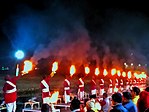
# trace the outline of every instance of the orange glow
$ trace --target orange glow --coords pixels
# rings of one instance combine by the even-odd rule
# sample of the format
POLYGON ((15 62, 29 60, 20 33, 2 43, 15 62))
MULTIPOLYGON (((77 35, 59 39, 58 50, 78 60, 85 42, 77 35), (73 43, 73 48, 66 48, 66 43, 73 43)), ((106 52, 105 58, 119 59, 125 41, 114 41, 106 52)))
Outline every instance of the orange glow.
POLYGON ((54 62, 52 65, 52 72, 56 72, 56 71, 58 68, 58 62, 54 62))
POLYGON ((121 74, 120 70, 117 70, 117 74, 120 78, 121 74))
POLYGON ((131 77, 132 76, 131 71, 127 71, 129 72, 127 73, 129 80, 131 77))
POLYGON ((122 76, 125 77, 126 77, 126 72, 122 72, 122 76))
POLYGON ((70 70, 70 74, 72 78, 73 75, 76 71, 76 69, 74 65, 71 65, 70 70))
POLYGON ((23 74, 27 73, 32 70, 32 62, 28 60, 25 60, 24 63, 24 68, 23 72, 22 70, 23 74))
POLYGON ((57 92, 54 92, 50 98, 50 103, 57 103, 58 98, 59 94, 59 91, 55 91, 57 92))
POLYGON ((116 69, 115 68, 111 70, 111 74, 114 75, 116 74, 116 69))
POLYGON ((85 74, 89 74, 90 70, 89 67, 85 67, 85 74))
POLYGON ((100 73, 99 68, 96 68, 95 70, 95 74, 97 77, 100 73))
POLYGON ((108 73, 106 69, 105 70, 104 68, 103 74, 105 77, 108 73))

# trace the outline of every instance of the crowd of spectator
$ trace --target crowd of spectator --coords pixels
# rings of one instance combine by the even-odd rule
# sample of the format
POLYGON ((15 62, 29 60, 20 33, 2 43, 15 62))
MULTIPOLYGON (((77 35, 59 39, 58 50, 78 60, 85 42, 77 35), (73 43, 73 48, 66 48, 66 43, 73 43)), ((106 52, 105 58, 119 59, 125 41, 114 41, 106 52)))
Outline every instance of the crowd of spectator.
POLYGON ((142 91, 137 87, 134 87, 130 90, 129 90, 121 92, 117 92, 113 94, 111 95, 113 96, 108 96, 108 94, 106 93, 104 93, 102 99, 98 97, 95 96, 97 95, 90 95, 90 97, 83 105, 76 97, 71 101, 71 105, 70 108, 72 112, 149 112, 149 87, 146 87, 146 89, 142 91))

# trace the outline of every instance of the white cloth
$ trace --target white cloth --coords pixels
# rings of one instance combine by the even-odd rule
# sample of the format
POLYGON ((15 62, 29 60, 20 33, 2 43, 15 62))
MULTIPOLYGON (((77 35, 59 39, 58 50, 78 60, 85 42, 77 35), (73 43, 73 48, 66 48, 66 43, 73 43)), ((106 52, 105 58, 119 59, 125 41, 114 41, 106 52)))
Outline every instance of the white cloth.
POLYGON ((103 95, 104 91, 105 93, 104 89, 100 89, 100 95, 103 95))
POLYGON ((64 91, 64 99, 65 103, 69 103, 70 101, 70 95, 68 95, 67 96, 66 91, 64 91))
POLYGON ((43 99, 43 103, 45 103, 49 104, 50 102, 50 97, 46 97, 44 98, 43 99))
POLYGON ((8 103, 6 104, 7 112, 16 112, 16 101, 12 103, 8 103))
POLYGON ((97 94, 96 93, 96 89, 92 90, 91 91, 91 95, 97 94))
POLYGON ((49 86, 45 80, 42 80, 41 82, 45 87, 46 88, 42 89, 42 92, 49 92, 49 86))
POLYGON ((17 88, 16 90, 16 85, 9 81, 6 81, 6 83, 12 86, 13 87, 15 87, 13 89, 5 91, 7 92, 5 93, 11 93, 16 92, 17 88))
POLYGON ((103 112, 108 112, 110 104, 110 101, 108 97, 103 100, 107 103, 102 107, 103 112))

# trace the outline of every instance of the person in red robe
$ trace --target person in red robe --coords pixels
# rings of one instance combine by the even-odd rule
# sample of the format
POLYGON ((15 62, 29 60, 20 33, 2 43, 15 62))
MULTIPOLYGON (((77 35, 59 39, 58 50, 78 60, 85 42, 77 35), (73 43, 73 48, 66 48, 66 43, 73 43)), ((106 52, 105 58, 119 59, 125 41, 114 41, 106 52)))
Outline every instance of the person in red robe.
POLYGON ((79 82, 77 83, 79 83, 78 94, 78 98, 79 100, 83 100, 84 96, 84 83, 83 78, 79 78, 79 82))
POLYGON ((64 100, 66 104, 71 102, 70 99, 70 78, 68 77, 66 78, 65 79, 63 84, 64 88, 64 100))
POLYGON ((21 75, 13 77, 10 77, 10 75, 7 75, 5 78, 5 82, 3 88, 4 101, 5 101, 7 112, 15 112, 16 110, 16 106, 17 92, 16 84, 18 79, 22 76, 21 75))

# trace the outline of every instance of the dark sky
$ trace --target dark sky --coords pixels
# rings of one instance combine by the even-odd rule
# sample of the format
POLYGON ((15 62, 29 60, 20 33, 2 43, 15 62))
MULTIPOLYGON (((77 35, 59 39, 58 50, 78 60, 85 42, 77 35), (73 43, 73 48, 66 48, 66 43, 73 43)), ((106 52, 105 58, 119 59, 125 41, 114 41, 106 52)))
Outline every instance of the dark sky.
POLYGON ((46 58, 51 55, 57 55, 60 57, 66 57, 73 60, 77 63, 86 63, 88 57, 97 60, 97 62, 103 66, 107 66, 108 63, 110 63, 114 66, 125 62, 131 63, 131 62, 135 63, 148 64, 149 53, 148 48, 149 50, 149 9, 146 2, 134 0, 111 1, 105 0, 107 1, 102 2, 98 0, 0 0, 0 38, 1 36, 0 45, 0 60, 1 64, 7 62, 14 59, 14 53, 17 49, 21 49, 25 51, 26 58, 30 58, 36 62, 42 58, 46 58))

